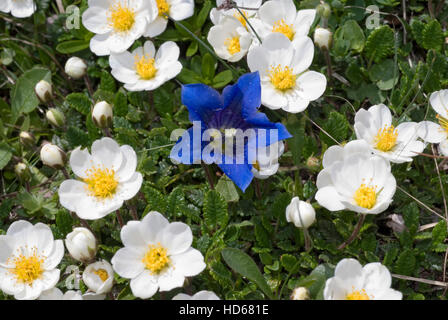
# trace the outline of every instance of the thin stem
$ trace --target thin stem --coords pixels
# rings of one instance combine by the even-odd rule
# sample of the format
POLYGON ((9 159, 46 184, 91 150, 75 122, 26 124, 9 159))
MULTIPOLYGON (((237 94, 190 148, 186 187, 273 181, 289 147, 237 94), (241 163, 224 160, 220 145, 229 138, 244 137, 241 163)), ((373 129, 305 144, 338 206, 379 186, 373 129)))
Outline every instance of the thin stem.
POLYGON ((206 176, 210 187, 213 191, 215 189, 214 186, 213 178, 212 177, 208 166, 202 162, 201 164, 206 174, 206 176))
POLYGON ((128 205, 129 207, 130 212, 132 217, 133 217, 134 220, 139 220, 139 219, 135 205, 128 205))
POLYGON ((103 133, 104 131, 105 136, 110 137, 111 137, 111 133, 109 129, 110 128, 105 127, 107 128, 103 128, 103 133))
POLYGON ((116 214, 118 223, 119 223, 121 229, 124 225, 123 220, 120 213, 120 210, 116 210, 116 214))
POLYGON ((61 170, 63 174, 66 179, 70 179, 70 177, 68 173, 66 168, 64 166, 61 170))
POLYGON ((94 93, 91 83, 90 79, 87 74, 85 75, 84 76, 84 81, 88 90, 90 96, 93 98, 94 93))
POLYGON ((366 216, 365 214, 360 214, 360 217, 357 224, 350 237, 343 243, 338 247, 339 250, 343 250, 346 246, 353 242, 357 236, 365 220, 366 216))
POLYGON ((258 179, 254 179, 254 182, 255 192, 258 199, 261 200, 262 198, 260 187, 258 179))
POLYGON ((255 35, 260 43, 261 45, 262 41, 261 39, 247 18, 242 12, 238 6, 235 6, 235 7, 241 16, 250 27, 252 31, 255 35))
POLYGON ((331 81, 333 71, 332 70, 331 58, 329 52, 329 50, 325 48, 324 50, 323 48, 323 53, 326 61, 327 67, 327 74, 329 79, 327 80, 331 81))
POLYGON ((312 241, 307 228, 303 228, 303 231, 305 243, 305 251, 308 252, 311 250, 311 245, 312 241))

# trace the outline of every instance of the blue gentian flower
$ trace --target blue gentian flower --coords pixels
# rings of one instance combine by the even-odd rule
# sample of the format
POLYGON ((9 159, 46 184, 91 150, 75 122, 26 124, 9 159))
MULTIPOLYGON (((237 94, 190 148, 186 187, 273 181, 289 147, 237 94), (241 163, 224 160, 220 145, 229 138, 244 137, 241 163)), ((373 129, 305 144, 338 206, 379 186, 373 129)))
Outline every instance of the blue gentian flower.
POLYGON ((187 108, 189 112, 189 118, 194 126, 185 132, 171 151, 171 159, 177 163, 191 164, 204 162, 208 163, 215 162, 224 173, 244 192, 249 185, 253 178, 252 167, 255 161, 251 151, 255 151, 259 148, 268 146, 274 143, 292 137, 282 123, 274 123, 269 120, 266 115, 258 110, 261 104, 261 93, 260 78, 258 72, 242 75, 236 84, 225 87, 221 95, 214 89, 203 84, 191 84, 182 86, 182 102, 187 108), (217 140, 221 135, 225 138, 217 140), (239 135, 243 131, 246 135, 239 135))

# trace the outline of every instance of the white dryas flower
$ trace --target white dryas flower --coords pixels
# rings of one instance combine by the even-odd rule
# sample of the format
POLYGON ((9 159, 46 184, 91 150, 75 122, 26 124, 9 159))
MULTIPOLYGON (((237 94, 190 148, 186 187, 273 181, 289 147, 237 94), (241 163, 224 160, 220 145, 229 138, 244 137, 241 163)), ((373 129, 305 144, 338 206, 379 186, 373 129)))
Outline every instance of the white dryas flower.
POLYGON ((148 21, 148 25, 143 36, 148 37, 155 37, 159 35, 164 32, 167 26, 168 22, 168 16, 174 20, 179 21, 186 19, 190 17, 194 14, 194 0, 156 0, 158 10, 158 14, 153 21, 148 21))
POLYGON ((125 247, 118 250, 112 259, 113 268, 121 277, 131 279, 130 286, 134 296, 144 299, 152 297, 157 291, 168 291, 174 288, 183 286, 185 278, 197 275, 206 267, 202 254, 191 246, 193 239, 192 231, 188 225, 180 222, 169 223, 167 219, 157 212, 150 212, 140 221, 129 221, 121 230, 121 239, 125 247))
POLYGON ((71 78, 75 79, 79 79, 83 77, 86 73, 87 67, 86 63, 81 59, 77 57, 72 57, 67 60, 67 61, 65 65, 65 71, 71 78))
POLYGON ((258 19, 252 24, 263 41, 269 35, 273 33, 280 33, 286 36, 291 41, 308 35, 311 26, 315 18, 316 10, 313 9, 297 10, 293 0, 271 0, 266 2, 258 9, 258 19))
POLYGON ((96 103, 92 111, 92 120, 97 127, 102 128, 106 128, 111 126, 113 121, 113 110, 111 105, 105 101, 101 101, 97 103, 96 103))
POLYGON ((145 42, 143 47, 136 48, 132 53, 127 51, 119 54, 111 54, 109 60, 110 65, 112 69, 111 74, 119 81, 125 83, 124 88, 130 91, 141 91, 145 90, 150 91, 159 87, 167 81, 179 74, 182 68, 182 64, 178 61, 179 55, 179 48, 174 42, 169 41, 162 44, 156 53, 154 45, 150 40, 145 42))
POLYGON ((158 8, 155 0, 88 0, 89 8, 82 14, 82 21, 84 26, 90 31, 96 34, 90 41, 90 48, 92 52, 99 56, 109 55, 111 53, 118 53, 123 52, 129 48, 134 42, 144 34, 149 23, 155 20, 158 14, 158 8))
POLYGON ((291 202, 286 209, 286 218, 287 222, 292 222, 298 228, 303 228, 307 229, 315 222, 316 218, 316 214, 314 209, 310 203, 303 201, 301 201, 298 197, 294 197, 291 202))
POLYGON ((114 278, 114 272, 111 265, 107 261, 103 260, 88 265, 84 271, 82 277, 85 284, 88 288, 97 294, 103 294, 107 293, 112 289, 114 278))
POLYGON ((382 157, 376 155, 372 155, 370 147, 364 140, 356 140, 350 142, 343 147, 337 146, 332 146, 325 152, 323 160, 323 169, 318 175, 316 183, 318 190, 315 197, 320 205, 331 211, 348 210, 364 214, 377 214, 386 210, 392 201, 396 190, 396 181, 391 172, 390 163, 382 157))
POLYGON ((96 255, 97 247, 96 239, 92 232, 88 229, 83 227, 78 227, 73 229, 73 231, 66 235, 65 244, 71 256, 76 260, 84 262, 88 262, 92 260, 96 255))
POLYGON ((140 188, 142 183, 142 175, 138 172, 136 172, 137 158, 135 151, 128 145, 119 146, 116 141, 107 137, 95 141, 92 145, 90 154, 87 149, 77 148, 71 152, 70 163, 73 172, 80 180, 71 179, 63 181, 59 188, 59 200, 62 206, 71 211, 75 212, 80 218, 91 220, 99 219, 116 210, 122 206, 124 201, 132 198, 136 195, 140 188))
POLYGON ((361 109, 356 113, 354 126, 357 138, 364 140, 369 144, 373 152, 383 157, 392 162, 396 163, 411 162, 413 157, 424 150, 425 144, 418 140, 418 124, 414 122, 406 122, 400 123, 396 128, 392 123, 392 117, 389 108, 383 104, 371 106, 368 110, 361 109))
POLYGON ((97 294, 89 292, 82 295, 80 291, 69 290, 64 293, 58 288, 55 287, 45 291, 39 296, 38 300, 105 300, 105 294, 97 294))
POLYGON ((23 18, 30 17, 36 10, 36 6, 34 2, 34 0, 1 0, 0 3, 0 10, 1 12, 10 13, 15 17, 19 18, 23 18))
POLYGON ((423 121, 419 123, 419 129, 418 133, 421 138, 425 141, 429 143, 439 143, 439 152, 445 156, 448 156, 448 89, 438 91, 431 94, 430 99, 430 103, 432 107, 437 114, 436 116, 438 120, 439 124, 429 121, 423 121))
POLYGON ((50 143, 47 143, 42 146, 40 153, 40 158, 43 163, 44 164, 50 167, 57 169, 64 167, 66 160, 66 154, 59 147, 55 145, 50 143))
POLYGON ((281 108, 287 112, 296 113, 300 112, 306 109, 310 101, 318 99, 325 91, 327 82, 326 78, 323 74, 313 71, 308 71, 314 56, 314 46, 312 40, 306 36, 296 37, 294 41, 289 41, 287 37, 280 33, 273 33, 266 37, 261 46, 255 47, 249 51, 247 60, 249 68, 251 72, 258 71, 260 75, 261 85, 261 96, 262 104, 272 109, 277 109, 281 108))
POLYGON ((279 167, 278 158, 283 154, 284 150, 284 144, 281 140, 267 147, 257 148, 257 159, 252 165, 252 172, 255 178, 262 179, 266 179, 276 173, 279 167))
POLYGON ((33 224, 23 220, 12 222, 5 235, 0 235, 0 287, 3 292, 10 295, 14 295, 14 299, 25 300, 30 300, 38 298, 42 291, 53 288, 58 282, 60 274, 60 270, 56 269, 60 262, 64 254, 64 246, 62 240, 54 240, 50 227, 42 223, 33 224))
POLYGON ((322 49, 327 49, 327 50, 331 47, 332 43, 332 39, 333 33, 328 29, 319 27, 315 29, 314 34, 314 43, 322 49))
POLYGON ((336 266, 334 277, 327 280, 324 290, 324 300, 402 300, 402 293, 391 288, 392 278, 388 269, 380 263, 367 263, 364 267, 355 259, 342 259, 336 266))
POLYGON ((310 295, 309 290, 305 287, 297 287, 292 291, 291 296, 290 295, 291 300, 308 300, 310 299, 310 295))
POLYGON ((247 53, 252 42, 252 35, 241 24, 236 18, 230 17, 226 17, 221 19, 220 23, 210 28, 207 39, 214 49, 217 55, 223 59, 232 62, 236 62, 242 59, 247 53))
MULTIPOLYGON (((249 26, 247 26, 247 22, 244 18, 236 8, 224 8, 220 9, 218 8, 224 4, 225 0, 216 0, 216 8, 212 8, 210 12, 210 19, 214 25, 220 24, 221 20, 226 17, 233 17, 239 20, 242 26, 249 30, 249 26)), ((262 0, 234 0, 236 6, 240 7, 240 11, 246 18, 252 22, 252 18, 256 17, 258 9, 259 9, 262 3, 262 0)))
POLYGON ((183 293, 180 293, 173 297, 172 300, 220 300, 220 299, 214 292, 205 290, 203 290, 198 292, 191 296, 183 293))
POLYGON ((36 95, 41 102, 45 104, 46 103, 47 103, 53 99, 52 86, 51 84, 44 80, 42 80, 37 83, 35 87, 35 91, 36 95))

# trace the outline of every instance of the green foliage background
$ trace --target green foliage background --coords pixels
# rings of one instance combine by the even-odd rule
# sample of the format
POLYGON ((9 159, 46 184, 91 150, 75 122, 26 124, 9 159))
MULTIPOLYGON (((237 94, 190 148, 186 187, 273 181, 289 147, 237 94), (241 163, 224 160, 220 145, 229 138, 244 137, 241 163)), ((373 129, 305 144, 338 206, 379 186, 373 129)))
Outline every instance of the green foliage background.
MULTIPOLYGON (((447 166, 442 163, 439 176, 434 166, 442 161, 420 156, 409 164, 392 165, 399 188, 389 209, 381 214, 367 217, 357 240, 342 251, 336 249, 352 232, 358 218, 353 212, 329 212, 314 201, 315 181, 320 165, 315 165, 329 146, 354 139, 353 122, 355 111, 381 102, 389 106, 397 122, 434 119, 435 115, 428 102, 429 93, 448 87, 448 49, 447 40, 448 0, 429 1, 366 0, 328 1, 332 9, 328 25, 335 35, 330 53, 334 75, 330 80, 324 97, 312 103, 304 113, 294 114, 263 108, 271 120, 283 122, 294 136, 287 141, 287 150, 280 160, 281 167, 278 173, 267 180, 258 181, 261 196, 257 197, 254 182, 243 195, 214 165, 216 190, 211 190, 201 166, 173 165, 168 158, 172 142, 169 138, 172 129, 190 127, 187 110, 180 102, 180 84, 203 82, 219 90, 248 71, 245 59, 230 65, 224 63, 197 40, 207 43, 206 37, 210 27, 209 10, 216 5, 212 0, 196 0, 195 16, 179 23, 170 22, 168 29, 154 40, 157 48, 164 41, 173 40, 180 46, 183 69, 177 78, 152 92, 126 92, 110 74, 107 57, 97 57, 87 48, 92 34, 83 27, 69 30, 64 25, 69 14, 60 13, 54 1, 37 0, 38 11, 29 19, 19 19, 0 13, 0 232, 4 233, 13 221, 20 219, 50 224, 56 238, 62 239, 81 222, 58 204, 57 188, 64 178, 61 172, 42 165, 37 147, 45 140, 53 142, 68 152, 78 146, 88 147, 104 134, 91 121, 91 108, 94 101, 105 100, 114 105, 113 137, 121 144, 129 144, 138 152, 138 171, 144 175, 142 195, 130 201, 140 217, 151 210, 158 210, 171 221, 182 221, 192 226, 195 246, 203 253, 207 264, 206 270, 186 283, 186 291, 212 290, 223 299, 287 299, 296 286, 308 286, 313 299, 321 299, 325 279, 331 276, 336 263, 343 258, 354 257, 364 263, 381 261, 394 274, 445 282, 444 268, 447 249, 444 198, 448 181, 447 166), (311 251, 305 252, 303 232, 285 221, 285 208, 295 195, 312 202, 317 211, 317 221, 309 230, 313 243, 311 251), (53 128, 45 119, 46 106, 40 105, 33 92, 34 85, 42 78, 52 82, 56 97, 55 104, 67 116, 64 128, 53 128), (83 81, 68 80, 63 71, 64 62, 74 54, 88 62, 88 72, 94 93, 90 95, 83 81), (33 172, 29 193, 14 174, 14 166, 19 160, 27 163, 33 172), (380 28, 368 29, 365 24, 370 15, 363 8, 373 4, 380 8, 380 28), (35 150, 27 148, 19 143, 19 131, 31 131, 40 141, 35 150), (388 214, 402 214, 406 229, 401 234, 388 227, 388 214)), ((89 223, 101 244, 97 257, 109 260, 122 245, 115 214, 89 223)), ((403 292, 405 299, 447 299, 445 288, 419 282, 394 279, 393 287, 403 292)), ((133 299, 127 280, 117 277, 112 296, 118 299, 133 299)), ((327 66, 322 52, 316 47, 312 69, 327 74, 327 66)), ((61 264, 61 279, 58 286, 65 291, 65 267, 77 263, 66 254, 61 264)), ((297 8, 315 8, 319 0, 296 1, 297 8)), ((86 7, 86 0, 63 0, 64 8, 73 3, 83 11, 86 7)), ((162 296, 158 292, 153 299, 169 298, 184 290, 176 289, 162 296)), ((125 222, 133 218, 125 205, 120 211, 125 222)), ((317 18, 311 30, 321 22, 317 18)), ((133 47, 143 45, 138 40, 133 47)), ((432 153, 430 145, 425 152, 432 153)))

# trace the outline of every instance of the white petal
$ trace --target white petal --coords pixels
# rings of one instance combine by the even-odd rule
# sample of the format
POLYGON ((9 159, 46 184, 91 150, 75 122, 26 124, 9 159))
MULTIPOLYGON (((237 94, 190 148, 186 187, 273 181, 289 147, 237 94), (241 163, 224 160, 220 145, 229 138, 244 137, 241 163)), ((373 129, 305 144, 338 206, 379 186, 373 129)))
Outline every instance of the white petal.
POLYGON ((317 99, 322 96, 326 89, 327 80, 325 76, 321 73, 316 72, 312 71, 308 71, 301 75, 297 79, 297 86, 301 89, 302 97, 308 100, 313 101, 317 99))
POLYGON ((6 235, 10 236, 15 235, 17 235, 25 231, 26 230, 33 228, 33 226, 30 222, 23 220, 18 220, 20 221, 16 221, 11 224, 8 229, 6 235))
POLYGON ((133 248, 126 247, 118 250, 112 258, 111 261, 114 271, 119 275, 124 278, 132 279, 136 277, 143 272, 145 268, 142 260, 144 256, 144 251, 137 250, 133 248))
POLYGON ((142 175, 138 172, 135 172, 127 181, 123 182, 120 184, 120 188, 117 195, 118 196, 123 200, 128 200, 134 197, 139 191, 142 184, 143 179, 142 175))
POLYGON ((171 5, 169 14, 171 18, 172 18, 177 21, 183 20, 188 18, 192 16, 194 13, 194 0, 184 0, 180 1, 176 1, 171 5))
POLYGON ((109 55, 111 52, 109 48, 108 41, 110 34, 111 33, 107 33, 105 34, 97 34, 91 38, 90 43, 90 50, 98 56, 102 56, 109 55))
POLYGON ((176 270, 172 270, 172 272, 166 272, 161 274, 158 278, 159 290, 162 291, 169 291, 175 288, 182 287, 184 283, 185 279, 185 277, 176 270))
POLYGON ((80 198, 86 196, 86 184, 80 181, 72 179, 70 179, 62 182, 59 188, 58 192, 60 204, 64 207, 70 211, 76 211, 76 207, 80 198))
POLYGON ((314 21, 316 13, 316 10, 312 9, 307 9, 303 10, 298 10, 296 18, 294 22, 294 26, 295 36, 300 36, 309 34, 309 30, 314 21))
POLYGON ((107 20, 107 10, 99 6, 89 7, 82 15, 82 22, 85 28, 92 32, 96 34, 104 34, 112 30, 112 28, 107 20))
POLYGON ((123 157, 121 166, 116 172, 116 176, 119 182, 125 181, 129 179, 134 175, 137 165, 137 156, 133 148, 127 145, 124 145, 120 147, 123 157))
POLYGON ((57 267, 61 261, 64 255, 64 245, 62 240, 55 240, 54 243, 52 252, 49 254, 45 260, 44 265, 45 270, 51 270, 57 267))
POLYGON ((328 186, 318 190, 315 196, 315 198, 319 204, 327 209, 327 210, 334 211, 344 210, 345 206, 341 203, 339 199, 340 197, 336 190, 333 186, 328 186))
POLYGON ((153 244, 157 244, 158 241, 160 241, 157 236, 159 233, 161 231, 167 227, 169 223, 167 219, 163 215, 155 211, 150 212, 142 219, 140 227, 140 231, 144 238, 147 243, 153 244))
POLYGON ((144 36, 152 38, 157 36, 164 32, 167 26, 168 20, 162 17, 158 16, 155 20, 148 24, 145 31, 144 36))
POLYGON ((87 149, 82 149, 79 147, 77 148, 71 152, 70 159, 70 165, 72 169, 73 172, 79 177, 84 179, 88 177, 87 176, 86 171, 91 168, 95 164, 94 160, 90 154, 87 149))
POLYGON ((139 247, 143 249, 145 249, 147 245, 147 244, 142 235, 140 231, 141 230, 140 226, 141 222, 139 221, 128 221, 126 225, 122 227, 120 234, 120 238, 121 238, 123 244, 127 247, 139 247))
POLYGON ((117 170, 120 168, 122 162, 123 156, 120 147, 116 141, 107 137, 102 138, 102 139, 94 141, 91 148, 92 152, 92 155, 98 163, 102 165, 106 168, 117 170))
POLYGON ((155 277, 151 275, 150 271, 146 270, 136 277, 131 280, 130 285, 133 295, 139 298, 143 299, 147 299, 153 296, 157 291, 159 287, 155 277))
POLYGON ((184 223, 180 222, 173 222, 164 228, 162 234, 162 239, 161 243, 166 249, 167 247, 168 255, 175 255, 184 252, 191 246, 193 239, 192 231, 188 225, 184 223))
POLYGON ((447 133, 441 126, 433 122, 429 121, 423 121, 419 123, 418 132, 419 137, 425 141, 425 142, 434 143, 439 143, 448 138, 447 133))
POLYGON ((433 108, 438 114, 447 119, 448 117, 448 90, 440 90, 442 91, 433 92, 430 97, 430 103, 433 108))
POLYGON ((348 281, 353 278, 357 277, 361 277, 363 272, 361 264, 355 259, 351 258, 346 258, 339 261, 340 262, 336 265, 335 272, 335 277, 339 278, 344 281, 348 281))
POLYGON ((197 250, 193 248, 189 248, 188 250, 180 254, 176 255, 170 257, 174 267, 176 271, 185 276, 185 277, 194 276, 200 273, 204 270, 206 266, 204 260, 204 258, 201 253, 197 250))
POLYGON ((293 68, 295 74, 299 74, 303 72, 308 69, 312 62, 314 57, 314 45, 312 41, 309 37, 304 36, 302 37, 295 37, 292 43, 295 50, 291 65, 293 68))

